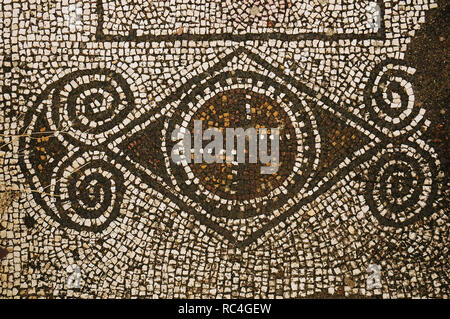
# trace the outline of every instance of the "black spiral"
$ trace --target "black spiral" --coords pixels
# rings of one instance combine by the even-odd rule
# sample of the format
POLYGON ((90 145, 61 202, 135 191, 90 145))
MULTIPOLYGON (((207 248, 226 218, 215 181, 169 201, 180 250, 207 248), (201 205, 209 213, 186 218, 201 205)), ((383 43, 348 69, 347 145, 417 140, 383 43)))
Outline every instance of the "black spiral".
POLYGON ((55 203, 62 223, 66 226, 77 230, 100 231, 107 227, 109 223, 118 216, 122 197, 124 190, 124 179, 121 171, 116 167, 105 157, 101 158, 85 155, 82 157, 74 157, 63 162, 56 173, 53 177, 55 187, 54 193, 58 195, 55 203), (79 158, 82 158, 85 164, 79 166, 79 158))
POLYGON ((395 131, 403 129, 412 123, 414 118, 418 115, 420 108, 414 106, 414 94, 413 90, 414 84, 413 78, 402 61, 388 60, 378 65, 372 72, 365 90, 364 97, 366 109, 369 113, 371 119, 379 126, 383 128, 387 128, 391 131, 395 131), (398 96, 399 103, 395 103, 394 96, 398 96))
POLYGON ((432 203, 437 191, 436 183, 434 183, 437 173, 437 167, 434 159, 430 153, 419 146, 411 143, 394 146, 392 145, 381 153, 377 155, 378 159, 372 163, 367 176, 366 193, 366 200, 374 215, 381 224, 389 226, 399 227, 413 223, 424 217, 432 212, 432 203))
POLYGON ((114 71, 106 69, 94 69, 74 72, 59 81, 54 92, 52 101, 53 105, 53 119, 61 127, 68 128, 72 135, 76 137, 84 136, 84 139, 95 138, 97 134, 101 134, 106 132, 122 122, 134 105, 134 98, 131 90, 126 80, 119 74, 114 71))

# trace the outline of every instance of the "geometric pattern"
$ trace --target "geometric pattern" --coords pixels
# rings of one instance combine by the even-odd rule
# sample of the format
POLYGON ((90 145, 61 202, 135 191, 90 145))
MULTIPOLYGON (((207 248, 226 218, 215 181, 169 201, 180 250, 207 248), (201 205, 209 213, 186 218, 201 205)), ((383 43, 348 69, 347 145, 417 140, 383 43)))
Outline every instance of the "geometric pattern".
POLYGON ((257 298, 324 296, 448 297, 448 216, 444 202, 447 188, 442 156, 425 138, 432 124, 426 109, 418 102, 415 70, 404 61, 408 46, 425 18, 426 11, 437 6, 434 1, 216 1, 88 1, 84 3, 68 0, 38 4, 14 1, 1 7, 3 19, 1 118, 3 166, 0 179, 4 189, 0 248, 6 248, 2 263, 0 297, 44 296, 49 297, 160 297, 257 298), (259 176, 260 164, 177 164, 171 161, 172 133, 178 127, 192 132, 194 120, 201 120, 206 128, 236 126, 281 127, 280 164, 277 173, 259 176), (373 289, 367 287, 368 266, 376 264, 382 269, 381 285, 373 289), (66 281, 74 266, 81 268, 81 284, 73 289, 66 281), (379 24, 368 22, 368 7, 378 8, 379 24))

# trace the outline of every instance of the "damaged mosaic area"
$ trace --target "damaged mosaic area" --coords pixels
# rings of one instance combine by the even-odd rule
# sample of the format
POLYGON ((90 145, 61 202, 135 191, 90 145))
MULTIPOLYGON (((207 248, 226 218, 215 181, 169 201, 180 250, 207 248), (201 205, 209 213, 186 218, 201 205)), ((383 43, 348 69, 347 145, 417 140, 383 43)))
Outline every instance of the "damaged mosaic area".
POLYGON ((1 134, 0 205, 0 296, 10 298, 65 297, 226 298, 378 297, 389 298, 432 297, 449 298, 448 261, 447 153, 429 141, 428 132, 438 132, 420 93, 415 67, 404 59, 416 34, 426 23, 426 13, 437 10, 435 0, 356 1, 346 0, 166 1, 76 0, 3 0, 0 6, 0 128, 1 134), (281 127, 280 166, 275 174, 261 176, 259 164, 204 164, 176 165, 170 160, 171 132, 179 126, 192 131, 193 120, 202 120, 207 127, 281 127))

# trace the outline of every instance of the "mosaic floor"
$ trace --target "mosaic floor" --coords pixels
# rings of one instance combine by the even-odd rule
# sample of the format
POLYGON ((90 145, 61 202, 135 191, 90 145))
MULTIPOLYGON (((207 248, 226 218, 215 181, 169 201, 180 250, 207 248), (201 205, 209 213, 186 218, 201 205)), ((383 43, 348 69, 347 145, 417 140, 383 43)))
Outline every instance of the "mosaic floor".
POLYGON ((179 0, 161 1, 85 0, 3 0, 0 4, 0 146, 0 297, 12 298, 118 297, 181 298, 423 297, 449 298, 448 141, 448 37, 449 10, 445 1, 427 0, 352 1, 348 0, 179 0), (276 173, 260 175, 261 164, 197 163, 179 165, 170 160, 172 130, 181 127, 192 131, 194 120, 203 120, 206 127, 281 127, 280 158, 276 173))

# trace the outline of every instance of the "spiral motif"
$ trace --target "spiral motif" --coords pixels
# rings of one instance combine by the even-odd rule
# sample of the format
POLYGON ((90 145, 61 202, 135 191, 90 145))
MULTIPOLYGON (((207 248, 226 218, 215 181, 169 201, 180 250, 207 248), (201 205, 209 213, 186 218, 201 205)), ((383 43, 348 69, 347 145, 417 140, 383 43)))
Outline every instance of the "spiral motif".
POLYGON ((406 67, 400 64, 399 65, 385 62, 378 66, 372 73, 365 95, 365 103, 368 108, 371 120, 383 128, 387 128, 391 132, 404 132, 411 129, 415 125, 414 120, 421 111, 419 107, 414 107, 414 99, 413 80, 406 67))
POLYGON ((57 195, 55 205, 58 210, 58 215, 61 219, 61 223, 68 227, 79 230, 96 231, 101 231, 113 220, 118 216, 121 199, 124 189, 124 180, 121 172, 107 159, 105 155, 100 153, 94 154, 86 153, 80 156, 75 156, 62 162, 53 175, 52 179, 53 191, 57 195))
POLYGON ((437 170, 436 161, 431 154, 418 146, 414 146, 409 143, 396 146, 391 144, 377 155, 378 160, 371 166, 368 176, 369 180, 366 186, 366 200, 374 215, 378 219, 381 224, 391 226, 398 227, 410 224, 431 213, 431 207, 433 199, 437 191, 436 183, 433 183, 437 170))
POLYGON ((128 84, 124 78, 114 71, 103 69, 98 69, 94 70, 86 70, 75 72, 63 82, 59 84, 53 95, 53 115, 55 122, 59 122, 59 127, 68 128, 71 135, 79 141, 88 144, 92 144, 107 133, 125 118, 134 105, 133 99, 133 95, 128 84))

